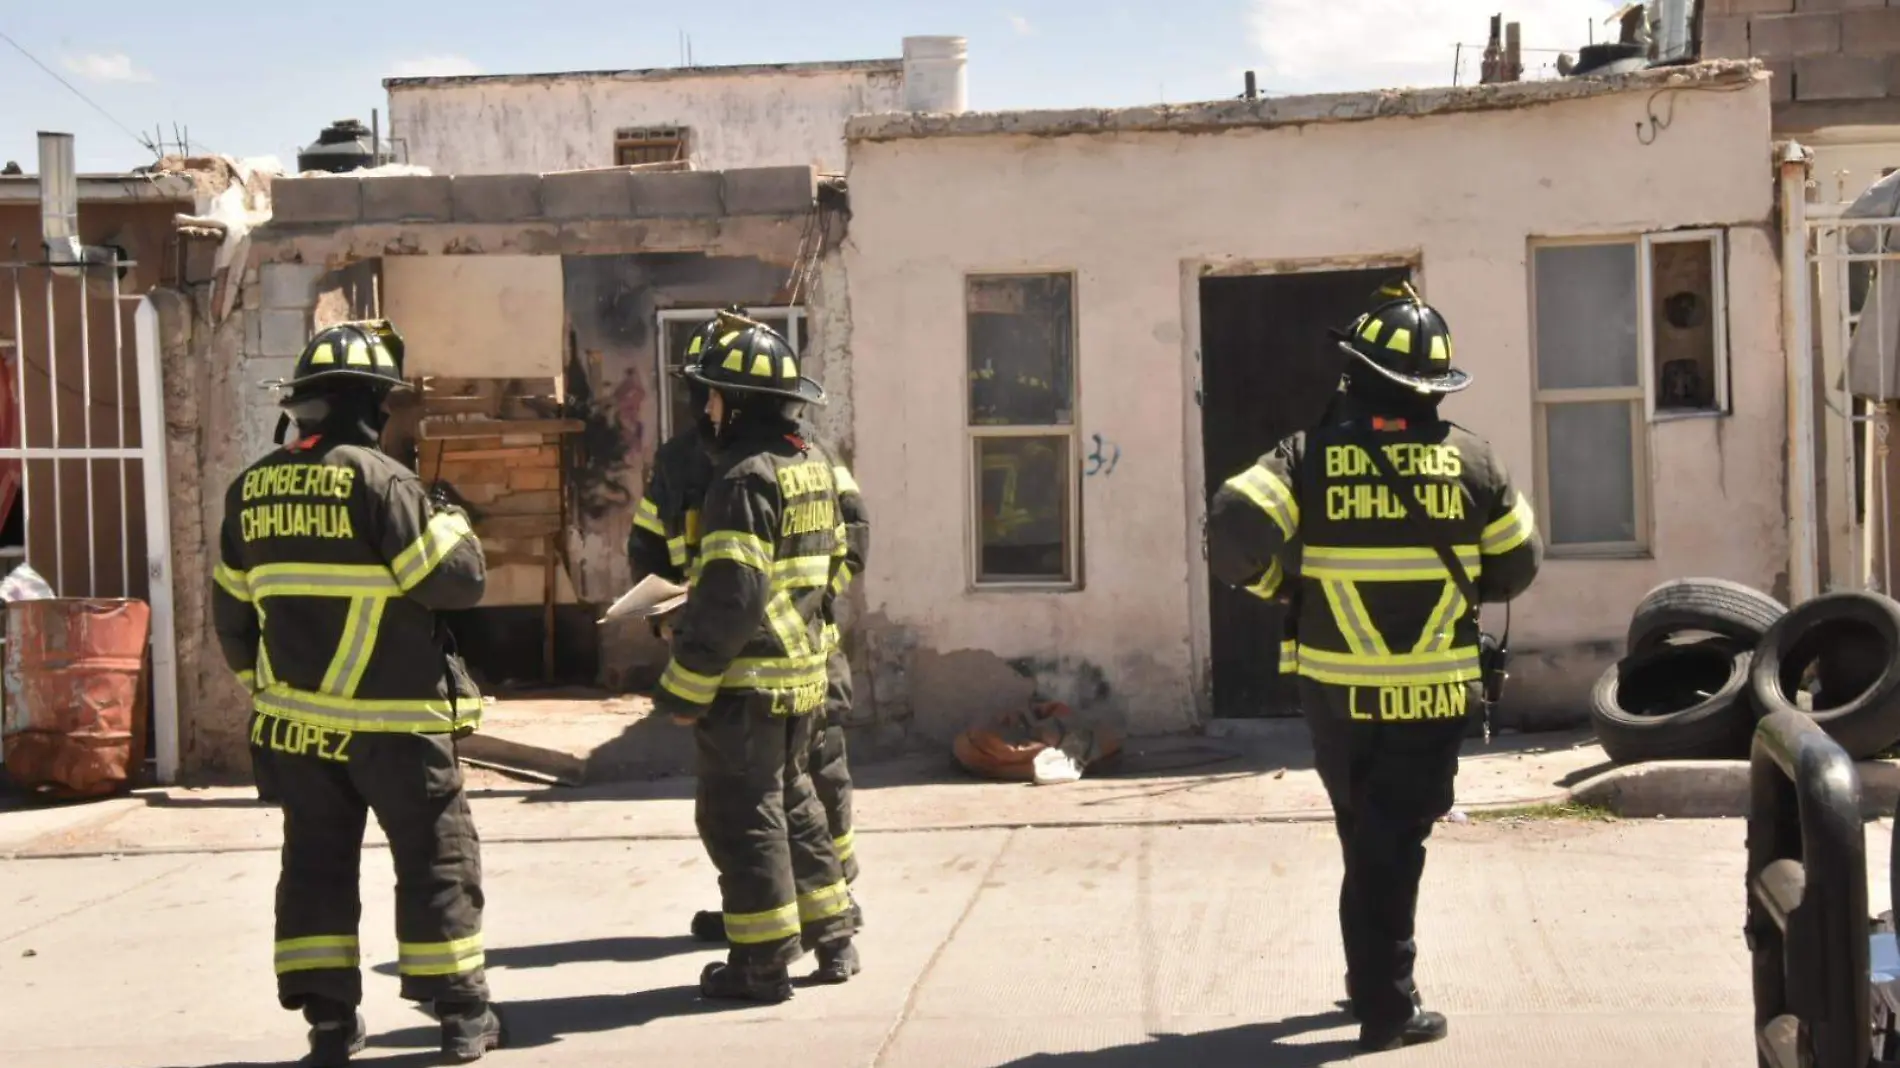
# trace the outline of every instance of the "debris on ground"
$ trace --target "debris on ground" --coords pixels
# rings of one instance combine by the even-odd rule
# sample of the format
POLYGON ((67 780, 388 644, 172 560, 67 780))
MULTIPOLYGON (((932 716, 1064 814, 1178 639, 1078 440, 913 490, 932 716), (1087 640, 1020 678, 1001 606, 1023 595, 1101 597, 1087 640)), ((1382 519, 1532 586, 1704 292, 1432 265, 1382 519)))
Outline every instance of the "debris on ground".
POLYGON ((1089 766, 1122 751, 1123 734, 1113 727, 1083 723, 1068 705, 1058 702, 1041 702, 1025 710, 1008 712, 979 723, 960 734, 953 743, 954 756, 965 769, 980 777, 1002 781, 1029 782, 1041 785, 1078 781, 1089 766))

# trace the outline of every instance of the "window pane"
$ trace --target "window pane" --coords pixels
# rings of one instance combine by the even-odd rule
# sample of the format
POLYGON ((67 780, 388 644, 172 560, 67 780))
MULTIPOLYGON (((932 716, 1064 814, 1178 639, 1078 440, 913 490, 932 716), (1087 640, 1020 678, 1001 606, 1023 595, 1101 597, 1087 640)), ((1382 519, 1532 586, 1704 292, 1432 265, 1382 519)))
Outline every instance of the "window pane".
POLYGON ((1068 436, 979 438, 974 443, 981 528, 978 580, 988 582, 1030 581, 1063 582, 1072 580, 1069 523, 1071 460, 1068 436))
POLYGON ((1622 244, 1544 247, 1535 250, 1535 300, 1538 385, 1540 389, 1631 387, 1638 386, 1637 244, 1622 244))
POLYGON ((1073 282, 1069 275, 979 276, 968 279, 966 299, 970 422, 974 425, 1071 425, 1073 404, 1073 282))
POLYGON ((1656 362, 1656 406, 1659 411, 1710 410, 1716 408, 1716 334, 1717 318, 1724 310, 1715 306, 1715 241, 1709 240, 1652 244, 1653 351, 1656 362))
POLYGON ((1547 405, 1545 409, 1549 478, 1550 544, 1561 545, 1638 542, 1633 459, 1633 403, 1625 401, 1547 405))
MULTIPOLYGON (((697 315, 682 319, 667 319, 663 321, 663 342, 665 355, 666 381, 662 387, 668 400, 669 419, 667 434, 675 434, 692 425, 698 413, 692 410, 689 391, 684 381, 672 376, 672 372, 684 366, 687 360, 686 349, 694 332, 716 313, 716 309, 706 309, 703 316, 697 315)), ((782 315, 758 315, 755 319, 785 335, 788 325, 787 318, 782 315)))

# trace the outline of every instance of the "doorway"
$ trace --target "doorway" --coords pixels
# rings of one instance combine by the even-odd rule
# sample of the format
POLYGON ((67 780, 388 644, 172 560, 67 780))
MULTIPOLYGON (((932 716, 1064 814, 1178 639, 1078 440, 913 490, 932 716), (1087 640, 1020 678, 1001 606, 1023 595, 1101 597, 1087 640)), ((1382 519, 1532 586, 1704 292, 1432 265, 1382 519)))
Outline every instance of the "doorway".
MULTIPOLYGON (((1318 422, 1336 389, 1343 367, 1329 333, 1368 309, 1373 292, 1385 282, 1412 277, 1409 267, 1204 277, 1200 280, 1202 444, 1207 497, 1283 439, 1318 422)), ((1246 592, 1229 588, 1209 575, 1212 711, 1219 718, 1283 717, 1298 714, 1293 683, 1278 674, 1278 648, 1283 619, 1281 609, 1246 592)))

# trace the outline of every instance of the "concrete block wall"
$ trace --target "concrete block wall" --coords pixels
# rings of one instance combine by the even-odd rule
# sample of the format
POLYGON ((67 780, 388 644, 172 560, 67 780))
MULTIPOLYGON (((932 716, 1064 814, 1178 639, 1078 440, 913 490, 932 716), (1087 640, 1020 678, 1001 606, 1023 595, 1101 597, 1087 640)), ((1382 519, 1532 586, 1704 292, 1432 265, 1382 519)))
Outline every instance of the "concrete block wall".
POLYGON ((1772 93, 1776 104, 1854 102, 1900 99, 1900 0, 1705 0, 1702 34, 1704 58, 1760 58, 1773 74, 1772 93))
POLYGON ((532 175, 402 176, 282 178, 274 184, 274 227, 332 227, 368 223, 500 223, 539 219, 555 220, 800 215, 814 210, 818 176, 811 166, 694 172, 646 172, 617 168, 532 175))

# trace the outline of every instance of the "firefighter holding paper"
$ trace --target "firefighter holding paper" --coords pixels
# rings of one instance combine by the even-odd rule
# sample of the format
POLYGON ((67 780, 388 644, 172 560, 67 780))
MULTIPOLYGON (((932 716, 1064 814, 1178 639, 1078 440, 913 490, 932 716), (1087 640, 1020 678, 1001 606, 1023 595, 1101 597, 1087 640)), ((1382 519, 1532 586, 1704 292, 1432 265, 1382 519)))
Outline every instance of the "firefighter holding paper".
POLYGON ((827 666, 836 645, 826 609, 850 552, 843 530, 836 462, 806 436, 797 418, 805 404, 824 403, 823 389, 801 373, 799 357, 775 330, 728 313, 686 376, 709 389, 708 412, 718 450, 710 489, 702 507, 702 533, 687 600, 673 625, 672 655, 655 696, 656 711, 695 727, 698 748, 696 818, 701 838, 718 869, 728 960, 705 968, 700 988, 706 997, 779 1003, 793 996, 788 966, 808 949, 817 952, 820 978, 847 977, 859 967, 851 940, 857 927, 847 883, 809 770, 814 730, 829 697, 827 666))

